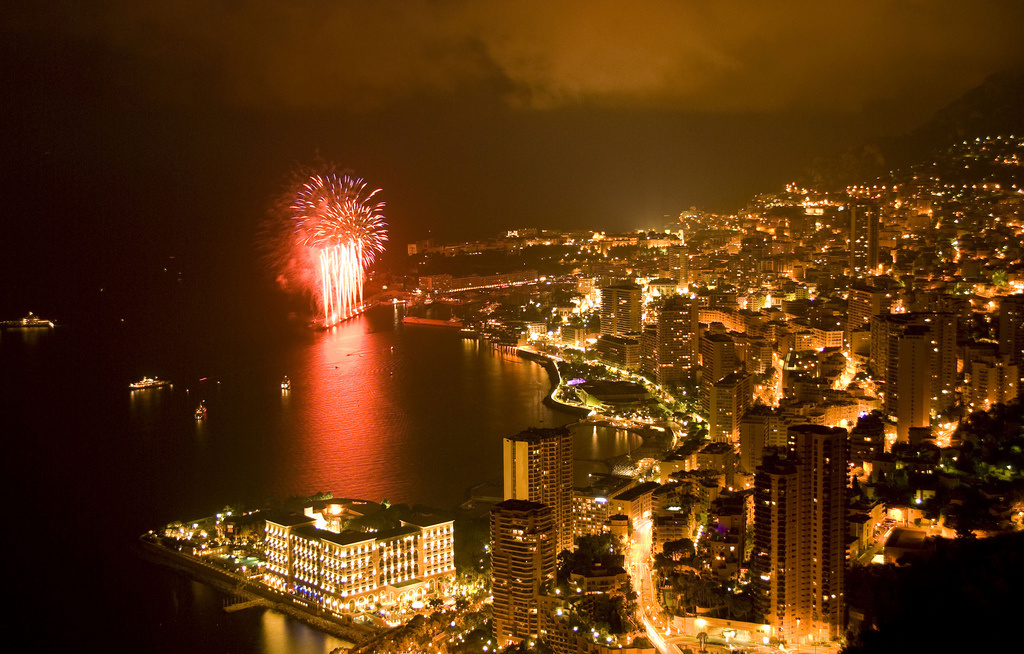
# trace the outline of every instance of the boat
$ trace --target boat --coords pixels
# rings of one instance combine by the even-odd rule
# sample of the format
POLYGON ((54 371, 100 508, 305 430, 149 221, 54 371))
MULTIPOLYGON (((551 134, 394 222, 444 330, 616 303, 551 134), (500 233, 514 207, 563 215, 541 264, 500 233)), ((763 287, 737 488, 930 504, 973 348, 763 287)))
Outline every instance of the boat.
POLYGON ((409 316, 405 316, 402 320, 404 324, 415 324, 457 328, 461 329, 463 325, 462 321, 454 318, 447 320, 432 319, 409 316))
POLYGON ((291 387, 291 383, 288 377, 286 375, 280 383, 281 391, 289 391, 291 387))
POLYGON ((205 400, 202 400, 195 411, 195 420, 204 420, 207 416, 207 408, 205 404, 205 400))
POLYGON ((36 316, 30 311, 27 316, 19 320, 3 321, 0 325, 6 327, 22 329, 45 328, 49 329, 55 327, 52 321, 36 316))
POLYGON ((170 385, 170 382, 166 380, 162 380, 155 378, 144 377, 142 380, 130 384, 130 388, 133 390, 138 390, 162 387, 170 385))

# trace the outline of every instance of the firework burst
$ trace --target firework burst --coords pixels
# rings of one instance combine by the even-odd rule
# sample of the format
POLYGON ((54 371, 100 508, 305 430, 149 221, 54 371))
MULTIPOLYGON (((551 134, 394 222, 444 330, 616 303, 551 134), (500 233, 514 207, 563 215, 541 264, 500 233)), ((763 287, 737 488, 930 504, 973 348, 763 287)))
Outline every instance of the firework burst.
POLYGON ((288 232, 287 245, 289 267, 293 269, 290 277, 301 278, 317 300, 325 325, 331 325, 358 313, 363 308, 363 285, 365 272, 383 251, 387 236, 383 202, 377 199, 381 189, 369 190, 362 179, 331 173, 310 174, 297 184, 288 201, 287 214, 288 232))

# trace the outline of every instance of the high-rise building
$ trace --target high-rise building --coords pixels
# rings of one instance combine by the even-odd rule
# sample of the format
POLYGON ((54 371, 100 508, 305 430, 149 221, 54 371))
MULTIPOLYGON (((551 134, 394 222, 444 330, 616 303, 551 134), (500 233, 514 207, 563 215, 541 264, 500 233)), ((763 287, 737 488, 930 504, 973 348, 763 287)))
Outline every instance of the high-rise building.
POLYGON ((619 284, 601 288, 601 333, 605 335, 622 336, 628 334, 635 334, 639 332, 641 327, 641 304, 642 292, 639 286, 632 284, 619 284))
POLYGON ((767 457, 755 476, 755 553, 753 565, 758 606, 765 620, 783 638, 792 642, 816 642, 835 639, 843 635, 845 618, 847 434, 844 429, 813 425, 797 425, 789 428, 790 452, 786 458, 767 457))
POLYGON ((656 322, 652 340, 653 347, 650 365, 652 374, 658 384, 667 384, 684 382, 693 376, 698 366, 698 351, 699 307, 696 300, 680 296, 673 296, 666 299, 656 310, 656 322))
POLYGON ((656 375, 657 359, 657 325, 652 323, 643 324, 641 335, 639 340, 640 344, 639 351, 640 369, 641 373, 653 379, 656 375))
POLYGON ((585 488, 575 488, 573 492, 572 521, 573 543, 579 537, 591 535, 599 535, 608 531, 607 519, 613 514, 610 498, 622 491, 634 486, 637 482, 629 477, 596 474, 590 477, 590 485, 585 488))
POLYGON ((872 287, 862 283, 854 283, 849 287, 846 333, 848 343, 851 333, 856 330, 868 326, 871 317, 876 315, 889 313, 895 292, 872 287))
POLYGON ((911 322, 907 314, 885 314, 872 316, 869 321, 871 336, 871 341, 869 359, 869 365, 877 377, 881 377, 887 382, 883 388, 884 397, 888 397, 890 393, 887 374, 896 357, 895 346, 902 329, 911 322), (889 353, 892 346, 893 351, 889 353))
POLYGON ((555 576, 557 561, 556 530, 555 515, 549 505, 511 498, 495 505, 490 512, 490 547, 492 578, 494 637, 499 648, 519 642, 525 638, 538 637, 540 630, 539 604, 543 586, 555 576))
POLYGON ((956 402, 955 392, 958 373, 957 340, 957 315, 950 312, 931 312, 923 314, 914 314, 918 320, 917 324, 925 324, 930 328, 931 334, 930 340, 932 363, 931 372, 932 376, 931 387, 931 412, 942 413, 953 407, 956 402))
POLYGON ((730 336, 720 333, 706 333, 700 340, 701 380, 699 398, 702 408, 706 412, 710 411, 710 390, 714 382, 740 369, 741 365, 740 359, 737 355, 736 343, 730 336))
POLYGON ((1018 377, 1018 388, 1024 385, 1024 293, 1001 298, 999 304, 998 327, 999 354, 1011 356, 1011 363, 1017 367, 1018 377))
POLYGON ((899 342, 906 330, 912 326, 927 327, 928 331, 930 366, 929 413, 941 413, 953 406, 955 399, 954 393, 957 376, 957 353, 956 342, 957 322, 955 314, 946 312, 911 312, 913 313, 876 315, 871 318, 871 339, 870 364, 875 373, 884 377, 883 397, 885 413, 892 419, 896 419, 899 413, 899 377, 901 373, 899 342))
POLYGON ((970 364, 965 392, 965 401, 970 411, 986 411, 996 404, 1009 402, 1018 396, 1020 372, 1010 355, 1004 355, 978 355, 970 364))
POLYGON ((879 264, 879 240, 880 210, 876 203, 860 200, 854 200, 849 203, 850 217, 849 266, 851 277, 864 276, 873 273, 879 264))
POLYGON ((798 472, 794 461, 773 456, 766 458, 756 470, 754 500, 754 545, 752 568, 754 575, 755 609, 774 630, 776 636, 796 640, 798 636, 795 608, 799 603, 801 578, 798 558, 801 554, 799 546, 799 524, 798 472))
POLYGON ((744 373, 735 372, 711 384, 709 391, 709 436, 712 441, 719 442, 738 443, 740 422, 743 414, 752 404, 753 390, 752 376, 744 373))
POLYGON ((603 364, 626 370, 635 370, 640 368, 641 364, 642 345, 640 339, 631 337, 610 335, 605 334, 599 337, 595 346, 597 357, 603 364))
POLYGON ((747 351, 745 363, 747 371, 758 376, 773 367, 773 355, 774 351, 771 343, 764 339, 757 338, 749 340, 747 347, 747 351))
POLYGON ((845 587, 847 515, 846 496, 848 452, 847 433, 845 429, 807 425, 790 427, 790 440, 795 442, 795 452, 799 475, 802 545, 805 550, 799 560, 804 578, 810 582, 804 605, 807 625, 814 641, 833 640, 843 636, 845 616, 845 587))
POLYGON ((503 440, 504 486, 504 499, 519 499, 542 503, 551 507, 557 527, 555 543, 559 551, 573 548, 571 525, 573 485, 573 436, 567 427, 553 428, 531 428, 503 440))
POLYGON ((761 462, 764 448, 786 447, 787 442, 786 419, 779 410, 763 405, 752 405, 742 415, 739 427, 739 463, 745 472, 752 473, 761 462))
POLYGON ((670 272, 679 285, 686 285, 690 282, 689 259, 688 246, 673 246, 668 249, 668 260, 670 272))
POLYGON ((930 425, 932 369, 932 333, 929 327, 921 325, 911 325, 906 327, 898 340, 898 370, 896 403, 897 429, 897 437, 900 442, 907 442, 911 429, 928 428, 930 425))
POLYGON ((701 339, 701 362, 703 369, 702 378, 711 381, 715 381, 739 369, 740 362, 736 352, 736 344, 730 336, 725 334, 710 333, 701 339))

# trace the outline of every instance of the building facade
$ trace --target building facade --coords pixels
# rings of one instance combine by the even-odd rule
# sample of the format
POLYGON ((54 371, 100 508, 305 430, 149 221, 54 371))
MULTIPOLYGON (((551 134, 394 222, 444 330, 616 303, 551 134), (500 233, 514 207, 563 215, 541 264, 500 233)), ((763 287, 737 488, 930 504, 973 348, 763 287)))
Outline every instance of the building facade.
POLYGON ((516 499, 542 503, 552 508, 556 523, 556 545, 559 551, 572 548, 573 446, 572 435, 567 427, 545 429, 531 428, 503 441, 504 500, 516 499))
POLYGON ((656 382, 660 384, 673 384, 685 382, 694 375, 699 364, 698 342, 699 338, 698 307, 696 300, 680 296, 673 296, 666 299, 656 312, 656 328, 653 351, 652 372, 656 382))
POLYGON ((264 582, 272 588, 304 599, 325 610, 339 615, 368 608, 379 602, 386 605, 446 596, 455 578, 453 521, 423 517, 411 519, 395 529, 369 533, 348 531, 339 533, 315 527, 315 520, 307 516, 292 515, 266 520, 265 537, 267 564, 264 582))
POLYGON ((900 341, 910 327, 927 328, 929 367, 929 414, 943 413, 955 403, 955 387, 957 376, 957 354, 956 341, 957 323, 955 314, 944 312, 913 312, 902 314, 887 314, 874 316, 870 319, 871 335, 870 365, 876 374, 884 378, 883 393, 885 414, 894 420, 898 418, 900 398, 900 378, 903 368, 900 358, 900 341))
POLYGON ((541 627, 540 604, 544 585, 555 577, 557 558, 555 515, 549 505, 511 498, 495 505, 490 512, 490 536, 494 637, 499 648, 519 642, 524 639, 538 637, 541 627))
POLYGON ((849 259, 850 274, 855 277, 874 273, 879 263, 879 245, 880 211, 877 203, 860 200, 854 200, 849 204, 850 218, 849 259))
POLYGON ((813 425, 798 425, 789 428, 788 436, 791 446, 787 457, 767 457, 755 474, 755 554, 753 562, 755 591, 764 620, 789 642, 817 642, 836 639, 843 635, 845 626, 846 526, 846 472, 848 456, 847 433, 845 429, 813 425))
POLYGON ((709 435, 712 441, 719 442, 738 443, 740 434, 740 422, 745 411, 752 405, 753 391, 753 383, 752 376, 736 371, 711 384, 708 393, 708 411, 709 435))
POLYGON ((639 339, 625 336, 601 335, 596 344, 598 359, 606 365, 626 370, 638 370, 641 363, 641 343, 639 339))
POLYGON ((642 291, 640 287, 634 284, 620 284, 601 288, 601 335, 621 336, 628 334, 639 334, 641 327, 641 307, 642 291))

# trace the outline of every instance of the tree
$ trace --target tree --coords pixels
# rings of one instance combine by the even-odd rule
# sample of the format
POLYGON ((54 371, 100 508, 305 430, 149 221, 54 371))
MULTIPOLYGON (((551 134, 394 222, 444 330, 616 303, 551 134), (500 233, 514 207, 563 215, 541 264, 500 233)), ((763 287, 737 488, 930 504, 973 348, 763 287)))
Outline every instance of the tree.
POLYGON ((743 619, 749 616, 753 610, 753 603, 747 593, 743 592, 739 593, 732 592, 728 592, 724 594, 725 607, 731 618, 736 619, 743 619))
POLYGON ((674 561, 679 561, 691 559, 695 556, 695 546, 691 539, 685 538, 666 542, 663 546, 663 554, 674 561))
POLYGON ((609 533, 604 534, 583 536, 576 540, 577 547, 576 551, 564 550, 558 554, 558 564, 557 579, 558 583, 566 583, 573 573, 581 574, 598 564, 605 566, 620 565, 621 555, 618 551, 618 544, 616 538, 609 533))
POLYGON ((706 645, 708 638, 707 632, 703 630, 697 634, 697 638, 700 646, 700 651, 706 651, 706 645))

